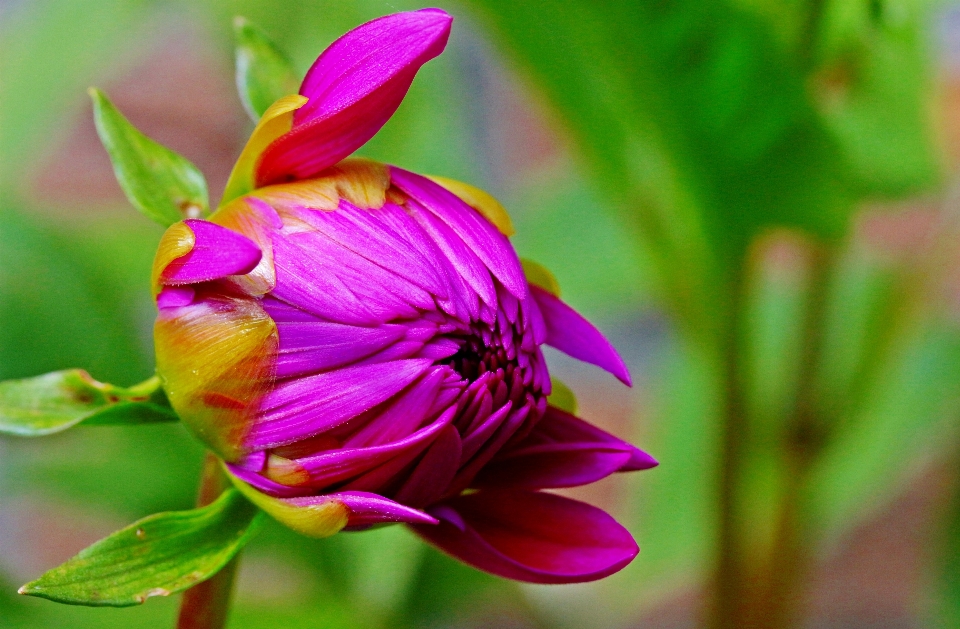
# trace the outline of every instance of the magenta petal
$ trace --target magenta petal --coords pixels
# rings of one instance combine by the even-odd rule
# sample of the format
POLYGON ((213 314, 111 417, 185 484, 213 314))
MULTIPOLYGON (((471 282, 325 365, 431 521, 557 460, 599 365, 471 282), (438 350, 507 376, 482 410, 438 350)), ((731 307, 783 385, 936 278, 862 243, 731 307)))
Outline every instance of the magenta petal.
POLYGON ((534 285, 530 285, 531 294, 540 310, 546 327, 546 343, 575 358, 600 367, 630 386, 632 381, 625 363, 613 346, 591 323, 557 297, 534 285))
POLYGON ((479 569, 510 579, 539 583, 571 583, 597 580, 623 569, 638 554, 639 548, 629 532, 607 513, 593 506, 556 495, 520 490, 483 490, 476 493, 449 499, 428 511, 442 522, 437 526, 414 525, 413 529, 423 538, 454 557, 479 569))
POLYGON ((399 318, 412 318, 419 314, 417 308, 426 309, 433 307, 434 301, 429 293, 317 232, 301 232, 274 239, 276 283, 272 296, 327 320, 356 325, 375 325, 399 318))
POLYGON ((161 274, 161 283, 168 285, 182 285, 215 280, 231 275, 239 275, 248 273, 256 267, 262 256, 260 248, 248 238, 229 229, 208 221, 196 219, 189 219, 184 222, 194 234, 195 244, 188 253, 170 262, 161 274))
POLYGON ((474 484, 478 486, 518 486, 526 488, 549 488, 578 486, 599 480, 615 472, 639 471, 657 466, 658 462, 649 454, 593 425, 550 405, 541 419, 526 438, 503 451, 480 472, 474 484))
POLYGON ((512 295, 520 300, 526 296, 527 284, 518 258, 512 246, 507 239, 493 224, 455 195, 427 178, 396 167, 390 167, 392 182, 442 220, 462 239, 512 295))
MULTIPOLYGON (((430 526, 438 524, 438 520, 432 516, 413 508, 398 503, 377 494, 359 491, 346 491, 326 495, 327 497, 335 499, 345 505, 349 511, 347 528, 363 528, 374 524, 391 523, 406 523, 430 526)), ((291 504, 303 499, 296 499, 290 499, 291 504)))
POLYGON ((461 440, 458 432, 454 426, 448 424, 430 446, 397 493, 396 498, 406 504, 417 505, 427 505, 440 498, 454 477, 461 459, 461 440))
MULTIPOLYGON (((496 290, 489 269, 472 248, 446 223, 414 200, 409 200, 406 207, 429 234, 448 261, 448 277, 452 283, 466 282, 467 286, 462 287, 460 293, 473 289, 487 305, 496 308, 496 290)), ((479 313, 479 307, 474 303, 475 312, 472 307, 471 318, 476 319, 479 313)))
POLYGON ((437 436, 449 423, 452 418, 451 414, 442 416, 432 423, 395 442, 363 448, 346 448, 331 450, 317 455, 296 459, 297 463, 309 474, 311 486, 321 488, 348 480, 367 472, 393 458, 409 452, 423 452, 437 436))
POLYGON ((292 443, 318 434, 336 426, 390 398, 415 380, 432 365, 430 360, 416 359, 357 366, 297 379, 281 383, 263 398, 261 413, 246 439, 246 446, 253 451, 292 443))
POLYGON ((195 290, 188 286, 169 286, 163 288, 156 298, 157 307, 160 309, 181 307, 192 304, 195 297, 195 290))
POLYGON ((437 269, 439 264, 430 247, 424 246, 429 237, 401 207, 392 203, 387 203, 375 212, 357 208, 341 198, 338 211, 318 211, 304 210, 297 213, 299 218, 345 248, 394 273, 434 295, 447 296, 447 287, 441 274, 437 269))
POLYGON ((513 487, 527 489, 540 489, 574 487, 596 482, 620 470, 630 459, 630 452, 599 446, 587 446, 575 444, 551 444, 528 448, 512 456, 495 459, 481 470, 471 484, 475 487, 513 487))
POLYGON ((315 373, 346 365, 367 357, 397 341, 405 335, 405 329, 400 326, 382 326, 370 328, 319 321, 307 322, 278 322, 279 346, 276 367, 276 377, 284 378, 315 373))
POLYGON ((264 152, 257 170, 257 187, 277 182, 313 176, 352 153, 373 136, 393 114, 406 94, 417 72, 422 65, 442 52, 449 36, 452 17, 440 9, 423 10, 389 15, 369 22, 345 34, 322 53, 306 75, 300 93, 310 100, 294 114, 294 129, 279 138, 264 152))
POLYGON ((368 22, 344 34, 323 52, 307 73, 301 86, 300 94, 309 98, 309 102, 295 113, 295 126, 316 118, 321 118, 351 106, 364 97, 371 94, 397 74, 411 68, 417 68, 442 52, 446 44, 453 18, 442 9, 428 8, 422 10, 392 14, 368 22))
MULTIPOLYGON (((420 456, 421 452, 414 450, 404 453, 392 459, 386 463, 349 482, 343 486, 342 490, 378 491, 383 487, 388 485, 397 478, 397 474, 414 462, 416 458, 420 456)), ((453 407, 442 413, 438 421, 449 424, 457 409, 453 407)))

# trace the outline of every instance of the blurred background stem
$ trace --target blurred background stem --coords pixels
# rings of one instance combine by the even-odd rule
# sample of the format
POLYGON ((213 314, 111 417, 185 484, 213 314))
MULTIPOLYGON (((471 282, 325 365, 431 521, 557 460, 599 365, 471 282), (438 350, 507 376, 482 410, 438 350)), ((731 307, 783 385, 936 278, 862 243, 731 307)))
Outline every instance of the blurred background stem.
POLYGON ((806 577, 814 550, 809 529, 810 518, 806 511, 806 499, 810 472, 826 438, 825 422, 819 413, 815 397, 817 370, 821 358, 827 294, 832 270, 837 257, 835 245, 820 244, 813 249, 808 307, 803 333, 802 353, 794 413, 787 425, 781 449, 786 477, 769 560, 766 564, 764 578, 766 587, 762 589, 756 609, 755 626, 773 628, 794 626, 801 621, 806 577))
POLYGON ((733 271, 730 286, 730 301, 728 325, 722 327, 721 353, 724 403, 723 407, 718 500, 719 519, 718 534, 718 548, 711 625, 712 629, 736 629, 741 626, 742 609, 747 581, 742 549, 742 533, 743 525, 737 504, 737 491, 742 475, 744 436, 746 432, 745 406, 743 388, 741 343, 738 333, 742 319, 745 264, 741 264, 733 271))
MULTIPOLYGON (((239 552, 227 565, 211 578, 185 591, 182 598, 176 629, 223 629, 226 625, 233 589, 234 580, 240 558, 239 552)), ((197 506, 202 507, 212 503, 230 484, 216 456, 208 452, 204 461, 197 499, 197 506)))
POLYGON ((777 443, 783 477, 778 507, 771 515, 772 539, 765 545, 757 531, 757 522, 748 505, 749 470, 746 464, 751 441, 758 438, 751 429, 745 391, 745 339, 747 301, 745 295, 750 264, 746 261, 739 266, 731 283, 730 318, 724 342, 723 363, 725 402, 718 500, 719 536, 711 626, 715 629, 733 629, 750 626, 760 629, 776 629, 794 626, 800 620, 804 598, 803 590, 812 552, 809 515, 806 511, 810 472, 826 438, 825 424, 815 398, 817 370, 821 356, 827 294, 832 268, 837 257, 834 245, 820 244, 812 248, 808 296, 802 332, 800 364, 795 404, 777 443))

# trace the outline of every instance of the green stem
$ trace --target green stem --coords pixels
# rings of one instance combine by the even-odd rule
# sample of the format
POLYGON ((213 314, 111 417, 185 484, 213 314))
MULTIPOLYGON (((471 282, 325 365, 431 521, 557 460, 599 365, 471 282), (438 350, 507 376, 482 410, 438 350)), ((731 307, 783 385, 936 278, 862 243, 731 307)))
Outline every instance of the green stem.
MULTIPOLYGON (((182 597, 176 629, 221 629, 225 627, 230 605, 234 580, 240 557, 239 553, 213 577, 185 591, 182 597)), ((230 485, 216 456, 208 452, 205 459, 198 491, 197 506, 201 507, 210 504, 230 485)))

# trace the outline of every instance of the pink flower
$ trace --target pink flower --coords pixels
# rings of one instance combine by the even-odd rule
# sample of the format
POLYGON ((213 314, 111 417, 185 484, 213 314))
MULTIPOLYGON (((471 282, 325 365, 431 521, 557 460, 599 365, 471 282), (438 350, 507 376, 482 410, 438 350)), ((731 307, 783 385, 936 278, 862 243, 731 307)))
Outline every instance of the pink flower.
POLYGON ((586 581, 609 575, 629 563, 639 550, 630 533, 599 508, 539 490, 584 485, 618 472, 650 468, 657 462, 637 448, 548 403, 552 385, 540 346, 545 343, 603 368, 629 385, 630 377, 621 358, 599 331, 562 301, 544 280, 529 281, 507 237, 512 229, 503 208, 486 194, 470 186, 364 160, 346 158, 376 133, 397 108, 421 65, 444 50, 452 19, 438 8, 382 17, 345 34, 320 56, 302 83, 301 94, 281 99, 265 113, 236 167, 220 209, 207 220, 185 220, 165 233, 155 261, 154 285, 159 313, 155 331, 159 372, 171 402, 188 427, 224 460, 236 484, 253 502, 295 530, 316 537, 387 522, 405 522, 426 540, 479 569, 517 580, 551 583, 586 581))

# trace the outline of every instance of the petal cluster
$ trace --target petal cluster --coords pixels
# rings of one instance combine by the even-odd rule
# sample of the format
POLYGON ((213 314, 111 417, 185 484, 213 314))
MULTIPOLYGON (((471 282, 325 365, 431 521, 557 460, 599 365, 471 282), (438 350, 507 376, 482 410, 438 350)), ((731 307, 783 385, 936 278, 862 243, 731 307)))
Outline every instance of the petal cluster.
POLYGON ((544 343, 605 369, 629 384, 627 367, 608 341, 548 287, 531 284, 504 232, 510 220, 488 195, 466 186, 347 156, 371 137, 397 108, 420 65, 443 51, 452 19, 438 9, 382 17, 348 33, 323 53, 306 77, 299 96, 281 101, 265 115, 236 168, 223 205, 209 220, 188 220, 171 227, 160 243, 153 279, 159 314, 155 329, 158 365, 170 401, 194 433, 223 458, 238 487, 259 506, 295 530, 318 537, 386 522, 406 522, 428 541, 480 569, 518 580, 559 583, 598 579, 624 567, 639 551, 630 534, 603 510, 540 490, 583 485, 617 472, 650 468, 657 462, 637 448, 549 404, 552 383, 541 347, 544 343))

